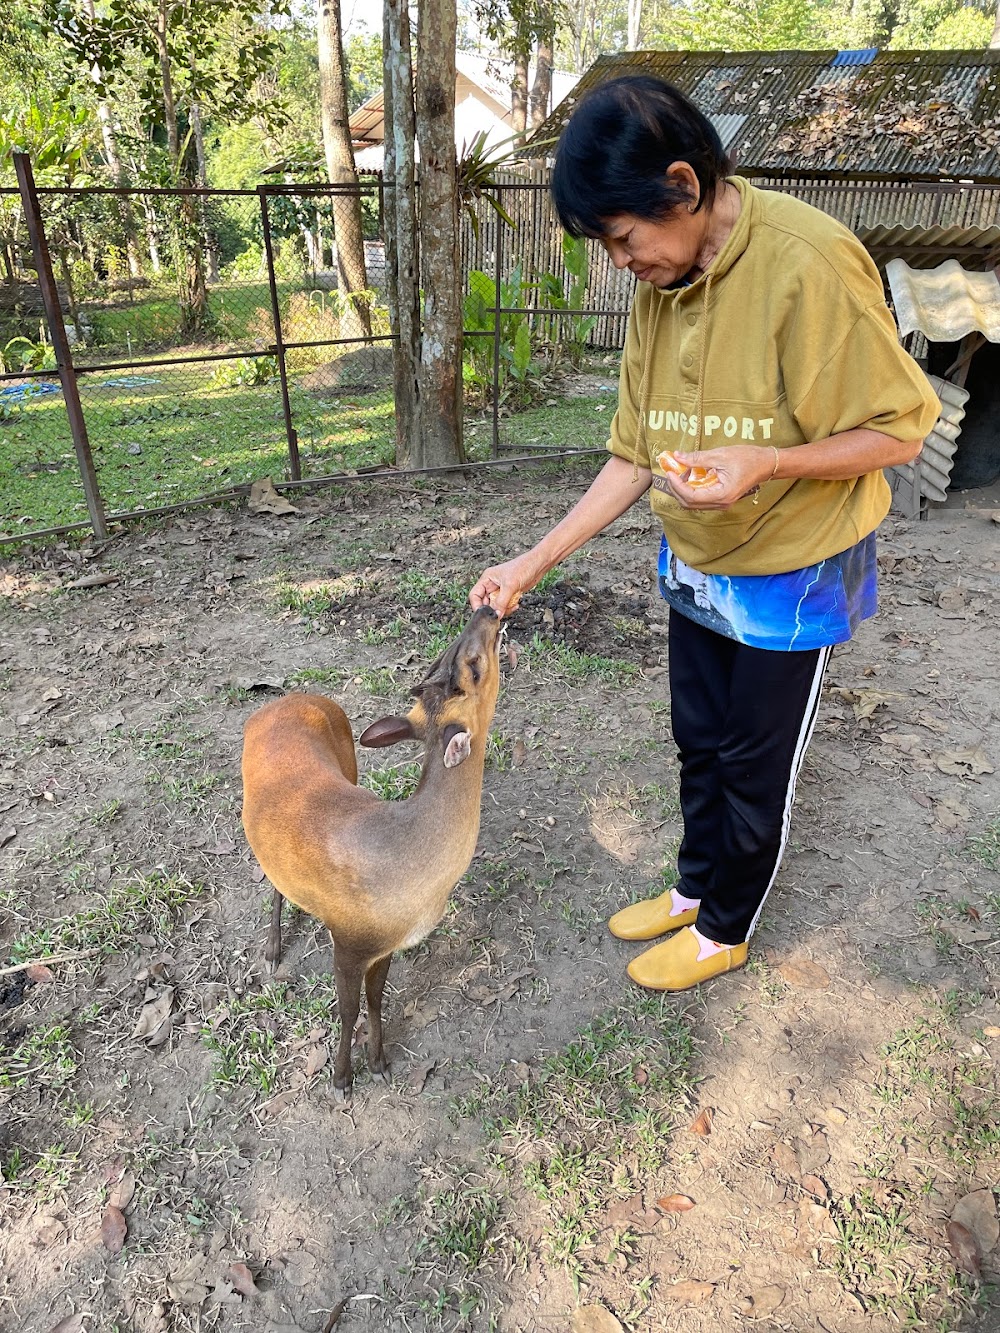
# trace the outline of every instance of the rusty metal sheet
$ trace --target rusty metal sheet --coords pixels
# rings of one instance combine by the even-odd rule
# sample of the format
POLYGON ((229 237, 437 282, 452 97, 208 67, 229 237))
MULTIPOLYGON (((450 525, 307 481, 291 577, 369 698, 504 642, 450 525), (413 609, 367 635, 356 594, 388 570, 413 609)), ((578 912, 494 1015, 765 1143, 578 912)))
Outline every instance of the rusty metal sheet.
POLYGON ((995 272, 972 272, 962 267, 956 259, 949 259, 933 269, 914 269, 900 257, 887 263, 886 271, 901 337, 918 330, 933 342, 956 342, 969 333, 980 331, 990 342, 1000 342, 1000 285, 995 272))

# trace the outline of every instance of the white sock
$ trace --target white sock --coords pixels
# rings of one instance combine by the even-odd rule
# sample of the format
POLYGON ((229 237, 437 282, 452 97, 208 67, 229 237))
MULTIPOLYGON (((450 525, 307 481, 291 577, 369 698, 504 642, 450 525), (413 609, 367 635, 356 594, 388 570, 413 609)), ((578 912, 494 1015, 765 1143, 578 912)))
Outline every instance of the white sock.
POLYGON ((675 916, 699 907, 701 900, 689 898, 679 893, 678 889, 671 889, 671 908, 670 915, 675 916))
POLYGON ((698 931, 696 926, 691 926, 690 928, 699 945, 699 951, 697 961, 702 961, 714 955, 731 947, 725 944, 720 944, 707 938, 698 931))

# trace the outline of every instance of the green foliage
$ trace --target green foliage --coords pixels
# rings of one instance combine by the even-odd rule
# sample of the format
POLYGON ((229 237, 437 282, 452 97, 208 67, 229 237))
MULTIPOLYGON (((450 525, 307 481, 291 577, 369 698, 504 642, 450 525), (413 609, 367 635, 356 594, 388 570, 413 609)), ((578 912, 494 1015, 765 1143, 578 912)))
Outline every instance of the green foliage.
MULTIPOLYGON (((569 279, 568 288, 559 275, 548 273, 539 274, 539 288, 544 306, 556 311, 579 310, 585 306, 589 276, 589 261, 586 238, 564 235, 562 242, 562 257, 569 279)), ((557 350, 564 348, 572 365, 579 366, 585 352, 587 337, 596 324, 596 316, 564 315, 543 326, 544 334, 557 350)))
POLYGON ((499 294, 494 279, 479 269, 469 273, 469 291, 463 303, 463 323, 465 332, 479 335, 465 341, 465 381, 474 402, 487 403, 494 378, 496 347, 497 316, 494 312, 499 295, 499 387, 500 401, 521 406, 529 400, 533 349, 529 315, 514 312, 524 309, 538 285, 524 279, 522 267, 519 263, 500 285, 499 294))
POLYGON ((0 352, 0 361, 4 370, 13 373, 28 371, 51 369, 55 369, 55 354, 51 345, 43 341, 34 342, 27 338, 19 336, 10 339, 0 352))
POLYGON ((270 383, 278 377, 278 365, 276 356, 263 355, 219 363, 209 382, 210 388, 236 386, 253 387, 270 383))

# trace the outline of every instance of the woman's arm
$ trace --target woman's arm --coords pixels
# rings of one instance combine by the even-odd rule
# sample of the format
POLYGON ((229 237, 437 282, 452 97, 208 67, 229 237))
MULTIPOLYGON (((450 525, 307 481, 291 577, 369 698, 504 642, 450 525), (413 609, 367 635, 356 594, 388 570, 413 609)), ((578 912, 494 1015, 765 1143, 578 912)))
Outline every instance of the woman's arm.
POLYGON ((563 519, 530 550, 504 563, 486 569, 468 597, 473 608, 490 605, 503 617, 516 609, 522 595, 536 585, 544 574, 619 517, 648 490, 652 479, 650 470, 640 467, 636 478, 633 463, 613 455, 599 473, 584 496, 563 519))
POLYGON ((851 480, 871 472, 913 461, 921 452, 922 440, 902 442, 875 430, 858 428, 814 442, 778 449, 773 446, 733 446, 690 453, 677 452, 674 457, 686 465, 714 469, 718 477, 718 483, 691 487, 672 473, 667 473, 667 481, 679 502, 688 509, 726 509, 753 488, 773 479, 851 480))

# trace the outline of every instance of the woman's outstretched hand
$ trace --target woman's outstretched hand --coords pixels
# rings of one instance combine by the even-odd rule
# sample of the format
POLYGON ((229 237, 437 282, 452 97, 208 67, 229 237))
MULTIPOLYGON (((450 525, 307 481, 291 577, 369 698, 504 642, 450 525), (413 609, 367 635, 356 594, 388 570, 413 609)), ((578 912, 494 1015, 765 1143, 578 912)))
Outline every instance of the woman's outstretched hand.
POLYGON ((492 607, 502 618, 512 613, 517 607, 523 594, 533 588, 544 571, 535 570, 535 562, 529 560, 527 555, 521 555, 511 560, 485 570, 469 594, 469 601, 474 610, 486 605, 492 607))

